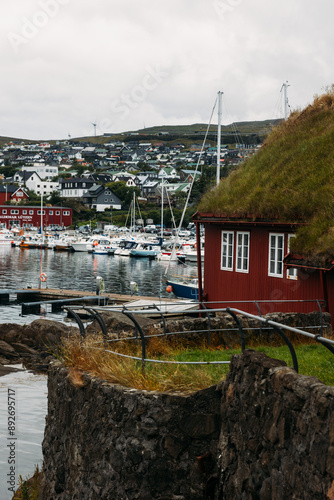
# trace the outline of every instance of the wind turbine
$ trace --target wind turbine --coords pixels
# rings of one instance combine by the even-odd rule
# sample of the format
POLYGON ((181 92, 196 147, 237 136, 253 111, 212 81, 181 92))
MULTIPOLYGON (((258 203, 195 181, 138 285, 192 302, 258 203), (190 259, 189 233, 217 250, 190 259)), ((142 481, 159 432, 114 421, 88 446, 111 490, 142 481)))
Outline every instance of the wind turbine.
MULTIPOLYGON (((94 127, 94 134, 96 138, 96 128, 97 124, 92 122, 91 123, 94 127)), ((96 123, 96 120, 95 121, 96 123)))

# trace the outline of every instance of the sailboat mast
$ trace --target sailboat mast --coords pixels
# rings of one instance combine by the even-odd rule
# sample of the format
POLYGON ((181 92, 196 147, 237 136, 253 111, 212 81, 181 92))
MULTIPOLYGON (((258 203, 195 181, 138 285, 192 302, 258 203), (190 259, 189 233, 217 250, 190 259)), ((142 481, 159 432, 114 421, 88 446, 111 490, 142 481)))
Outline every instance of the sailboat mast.
POLYGON ((135 223, 135 191, 133 194, 133 199, 132 203, 133 207, 132 207, 131 224, 131 229, 130 227, 131 233, 134 231, 135 223))
POLYGON ((217 185, 219 184, 220 180, 220 160, 221 140, 221 127, 222 107, 222 96, 223 92, 219 91, 218 92, 218 120, 217 141, 217 185))
POLYGON ((163 183, 163 178, 162 176, 161 191, 161 238, 163 238, 163 206, 164 202, 163 183))
POLYGON ((43 188, 41 191, 41 234, 43 238, 43 188))

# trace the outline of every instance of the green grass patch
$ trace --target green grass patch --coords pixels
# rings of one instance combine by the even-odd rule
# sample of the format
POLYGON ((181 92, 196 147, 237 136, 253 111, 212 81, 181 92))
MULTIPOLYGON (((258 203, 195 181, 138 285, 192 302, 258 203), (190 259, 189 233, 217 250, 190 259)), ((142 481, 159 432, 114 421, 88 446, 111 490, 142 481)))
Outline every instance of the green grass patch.
MULTIPOLYGON (((334 385, 334 355, 328 349, 321 345, 309 344, 304 344, 295 347, 295 351, 297 356, 298 366, 298 373, 303 375, 314 376, 318 378, 324 383, 328 385, 334 385)), ((222 350, 214 350, 205 351, 204 350, 187 350, 175 356, 175 359, 181 361, 216 361, 229 360, 232 354, 240 354, 240 349, 222 350)), ((272 347, 266 346, 258 346, 253 349, 265 353, 268 357, 285 361, 289 367, 293 368, 293 363, 288 346, 276 346, 272 347)), ((226 375, 229 369, 228 365, 217 368, 211 367, 203 368, 209 370, 213 369, 218 377, 226 375)))

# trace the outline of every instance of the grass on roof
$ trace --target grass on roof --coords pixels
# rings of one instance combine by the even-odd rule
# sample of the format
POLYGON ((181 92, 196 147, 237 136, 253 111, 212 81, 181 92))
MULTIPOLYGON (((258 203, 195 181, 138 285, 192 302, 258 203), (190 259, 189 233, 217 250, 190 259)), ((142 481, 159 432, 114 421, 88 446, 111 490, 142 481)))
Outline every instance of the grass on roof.
POLYGON ((227 178, 222 180, 219 186, 205 196, 199 207, 199 212, 206 212, 221 215, 245 217, 247 213, 254 218, 264 218, 270 220, 279 220, 283 222, 306 222, 307 226, 300 229, 294 242, 293 250, 312 259, 323 260, 334 255, 334 84, 324 95, 314 97, 314 102, 302 111, 292 113, 288 120, 276 127, 268 137, 260 151, 242 164, 227 178))

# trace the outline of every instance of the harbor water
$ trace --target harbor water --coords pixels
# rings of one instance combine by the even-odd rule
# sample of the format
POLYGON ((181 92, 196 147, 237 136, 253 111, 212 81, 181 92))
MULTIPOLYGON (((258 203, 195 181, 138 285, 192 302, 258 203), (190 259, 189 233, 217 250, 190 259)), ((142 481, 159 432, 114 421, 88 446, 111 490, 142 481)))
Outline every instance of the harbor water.
MULTIPOLYGON (((96 277, 100 276, 104 279, 106 292, 131 295, 130 282, 135 281, 139 287, 135 295, 167 298, 165 279, 165 273, 168 267, 169 276, 173 275, 194 277, 198 274, 196 264, 169 263, 164 261, 151 260, 147 258, 136 259, 131 257, 106 255, 96 255, 86 252, 56 252, 52 250, 22 249, 18 247, 0 246, 0 263, 1 289, 18 289, 30 287, 37 289, 40 285, 40 272, 46 273, 47 281, 42 284, 43 288, 89 291, 94 295, 96 291, 96 277)), ((21 307, 11 301, 10 305, 5 307, 0 306, 0 323, 12 322, 21 324, 30 322, 40 316, 30 316, 20 317, 21 307)), ((47 315, 47 319, 54 319, 60 316, 47 315)))
POLYGON ((12 488, 14 483, 16 489, 19 482, 20 476, 24 479, 33 475, 36 466, 42 466, 42 453, 41 444, 43 439, 47 406, 47 375, 37 375, 25 370, 0 377, 0 496, 1 500, 9 500, 13 498, 12 488))
MULTIPOLYGON (((47 280, 42 287, 88 291, 94 295, 96 290, 96 276, 103 277, 107 292, 131 295, 130 282, 135 281, 138 286, 137 295, 166 298, 168 296, 164 279, 167 266, 169 275, 189 276, 194 277, 197 273, 196 265, 188 265, 151 260, 117 256, 95 255, 84 252, 55 252, 51 250, 23 249, 1 245, 0 250, 0 288, 13 290, 30 287, 37 289, 40 285, 40 272, 47 274, 47 280)), ((42 464, 42 454, 41 445, 43 437, 47 407, 47 377, 43 375, 35 375, 26 370, 16 373, 11 373, 0 378, 0 500, 12 499, 12 494, 7 481, 11 472, 9 461, 11 449, 8 445, 12 444, 15 449, 15 482, 17 486, 20 475, 23 479, 33 474, 36 466, 42 464), (14 436, 8 435, 8 413, 9 395, 13 395, 15 402, 16 427, 14 436)), ((41 317, 60 321, 64 318, 62 314, 51 313, 45 308, 44 315, 33 315, 21 316, 21 305, 16 303, 14 294, 9 305, 0 306, 0 323, 26 324, 41 317)))

